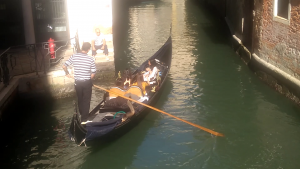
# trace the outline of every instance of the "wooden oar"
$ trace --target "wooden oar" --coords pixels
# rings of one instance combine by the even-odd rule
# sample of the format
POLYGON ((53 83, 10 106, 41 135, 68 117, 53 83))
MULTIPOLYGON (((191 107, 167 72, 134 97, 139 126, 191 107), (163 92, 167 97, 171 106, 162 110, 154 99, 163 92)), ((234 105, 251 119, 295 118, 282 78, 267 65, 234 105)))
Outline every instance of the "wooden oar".
POLYGON ((158 109, 148 105, 132 99, 122 95, 119 95, 119 94, 108 90, 96 85, 92 85, 97 88, 105 91, 119 96, 126 99, 137 103, 142 105, 159 112, 167 115, 174 118, 191 125, 205 131, 217 136, 225 136, 222 134, 214 131, 198 125, 182 119, 173 115, 170 114, 158 109))

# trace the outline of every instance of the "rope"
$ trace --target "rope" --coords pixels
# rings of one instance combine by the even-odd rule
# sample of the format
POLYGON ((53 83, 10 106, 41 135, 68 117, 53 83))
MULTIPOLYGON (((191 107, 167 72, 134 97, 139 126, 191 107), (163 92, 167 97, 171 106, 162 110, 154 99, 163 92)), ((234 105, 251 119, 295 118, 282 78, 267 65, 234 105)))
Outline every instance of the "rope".
POLYGON ((123 114, 127 114, 123 111, 119 111, 117 112, 116 112, 113 118, 115 119, 116 115, 120 113, 123 114))

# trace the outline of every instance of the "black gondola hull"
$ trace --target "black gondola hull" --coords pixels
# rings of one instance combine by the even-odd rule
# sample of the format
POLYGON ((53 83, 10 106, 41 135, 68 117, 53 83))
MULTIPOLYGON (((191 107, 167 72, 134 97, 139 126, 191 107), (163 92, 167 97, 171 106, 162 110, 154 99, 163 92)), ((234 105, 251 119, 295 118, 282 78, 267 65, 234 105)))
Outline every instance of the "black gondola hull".
MULTIPOLYGON (((138 113, 134 114, 131 118, 123 122, 118 125, 112 130, 106 134, 89 141, 85 141, 86 136, 87 132, 86 127, 80 124, 80 119, 78 113, 74 113, 72 120, 69 130, 70 138, 78 144, 82 144, 83 142, 88 145, 99 144, 99 142, 108 141, 115 139, 123 135, 135 126, 147 115, 149 108, 142 106, 138 113)), ((142 71, 147 63, 149 59, 157 59, 164 63, 168 70, 163 73, 162 77, 159 91, 156 92, 149 98, 148 105, 154 105, 160 96, 161 92, 162 91, 170 69, 172 57, 172 40, 170 36, 169 38, 163 46, 151 57, 144 62, 133 74, 137 73, 138 71, 142 71)), ((96 113, 100 109, 103 102, 103 100, 90 112, 90 115, 96 113)))

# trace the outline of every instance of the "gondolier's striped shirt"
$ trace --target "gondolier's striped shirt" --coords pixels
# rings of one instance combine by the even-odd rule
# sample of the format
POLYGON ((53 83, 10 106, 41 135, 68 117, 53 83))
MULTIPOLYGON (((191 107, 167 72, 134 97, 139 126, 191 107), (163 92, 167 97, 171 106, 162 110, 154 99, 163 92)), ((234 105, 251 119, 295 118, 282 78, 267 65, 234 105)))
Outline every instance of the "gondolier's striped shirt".
POLYGON ((65 66, 73 65, 74 69, 74 76, 75 80, 89 80, 91 77, 91 73, 96 73, 96 68, 94 59, 90 56, 84 53, 78 53, 73 55, 65 62, 65 66))

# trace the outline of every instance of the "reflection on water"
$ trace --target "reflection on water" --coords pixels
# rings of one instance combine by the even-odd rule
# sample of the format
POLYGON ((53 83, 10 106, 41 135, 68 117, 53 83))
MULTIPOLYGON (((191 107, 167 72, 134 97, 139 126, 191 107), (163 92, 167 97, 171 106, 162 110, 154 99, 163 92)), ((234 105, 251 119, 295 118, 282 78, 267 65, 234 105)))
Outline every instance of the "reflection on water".
MULTIPOLYGON (((160 115, 154 111, 150 110, 147 110, 148 116, 145 117, 142 122, 138 123, 133 129, 126 133, 121 137, 111 142, 100 145, 91 149, 91 153, 85 157, 85 163, 80 167, 85 168, 98 168, 94 166, 98 166, 104 168, 123 168, 130 167, 132 162, 139 156, 136 153, 143 142, 147 139, 146 135, 152 133, 149 133, 149 129, 150 129, 154 126, 158 125, 157 123, 160 118, 160 115)), ((167 77, 165 84, 164 91, 161 96, 157 101, 156 107, 159 108, 165 103, 167 99, 167 95, 172 87, 172 85, 167 77)))
MULTIPOLYGON (((121 137, 109 143, 90 148, 78 147, 68 139, 67 132, 73 112, 73 98, 58 100, 41 100, 37 102, 18 102, 16 106, 12 108, 12 114, 1 122, 1 130, 3 134, 0 150, 7 155, 1 159, 1 165, 7 168, 170 168, 265 168, 300 168, 300 162, 297 158, 300 151, 299 141, 300 137, 300 111, 298 107, 260 82, 257 78, 236 55, 231 48, 230 39, 226 25, 221 19, 213 15, 211 11, 192 0, 162 0, 158 1, 148 1, 131 5, 115 4, 114 9, 119 12, 114 13, 115 20, 114 29, 115 56, 116 70, 121 70, 127 67, 133 69, 154 53, 167 39, 169 35, 170 24, 172 25, 173 51, 173 58, 171 70, 160 98, 154 106, 169 113, 197 124, 224 134, 223 138, 217 137, 177 120, 150 110, 148 115, 138 125, 121 137)), ((102 99, 103 91, 94 90, 91 104, 92 108, 102 99)), ((100 81, 95 82, 99 85, 108 86, 114 82, 100 81)))

